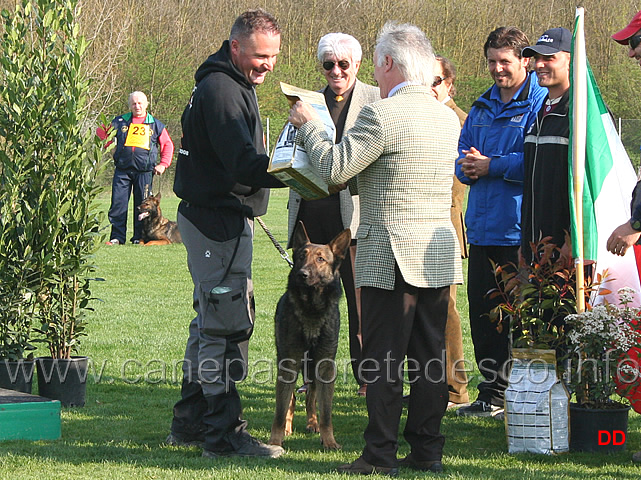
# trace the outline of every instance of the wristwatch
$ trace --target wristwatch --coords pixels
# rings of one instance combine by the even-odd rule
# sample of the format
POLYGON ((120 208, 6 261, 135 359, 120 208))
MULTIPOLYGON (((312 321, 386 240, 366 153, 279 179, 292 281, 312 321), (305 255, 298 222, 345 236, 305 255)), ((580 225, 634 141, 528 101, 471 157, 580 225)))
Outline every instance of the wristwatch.
POLYGON ((641 220, 640 220, 632 218, 630 220, 630 224, 632 228, 636 231, 641 232, 641 220))

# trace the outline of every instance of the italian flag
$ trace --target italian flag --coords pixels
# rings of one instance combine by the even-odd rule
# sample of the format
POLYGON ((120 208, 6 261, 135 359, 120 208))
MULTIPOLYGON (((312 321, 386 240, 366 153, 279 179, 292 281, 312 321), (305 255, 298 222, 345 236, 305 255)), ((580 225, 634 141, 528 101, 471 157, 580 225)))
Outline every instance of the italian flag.
POLYGON ((641 288, 633 249, 629 249, 625 256, 619 257, 606 251, 606 241, 614 229, 630 219, 630 201, 637 177, 629 158, 618 135, 612 118, 603 100, 586 58, 583 25, 583 9, 578 7, 576 17, 571 56, 570 118, 569 183, 570 189, 571 233, 573 253, 577 266, 577 300, 581 296, 579 292, 583 291, 582 266, 585 261, 596 261, 596 274, 608 273, 600 289, 611 293, 593 296, 591 304, 601 303, 604 299, 618 305, 617 289, 627 286, 636 290, 635 302, 641 301, 641 288))

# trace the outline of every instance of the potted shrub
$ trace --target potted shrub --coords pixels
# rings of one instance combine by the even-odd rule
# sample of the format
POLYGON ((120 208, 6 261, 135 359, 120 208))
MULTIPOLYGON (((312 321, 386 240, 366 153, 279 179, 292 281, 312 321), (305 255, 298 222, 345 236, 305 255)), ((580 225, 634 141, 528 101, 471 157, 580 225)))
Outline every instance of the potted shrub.
POLYGON ((560 248, 550 242, 551 237, 545 237, 536 244, 531 243, 531 249, 534 253, 534 262, 526 263, 522 258, 519 267, 512 265, 499 266, 493 263, 493 267, 497 278, 497 287, 487 293, 491 299, 499 299, 500 303, 491 310, 490 316, 497 324, 497 328, 510 328, 513 348, 554 350, 562 352, 567 341, 563 319, 568 315, 576 312, 574 267, 571 259, 563 255, 560 248))
POLYGON ((500 266, 493 264, 498 286, 487 294, 500 303, 489 313, 499 329, 509 328, 512 341, 512 366, 505 395, 505 410, 506 430, 509 452, 558 453, 569 450, 568 423, 569 394, 557 374, 557 358, 562 358, 566 343, 564 318, 569 314, 576 311, 574 289, 574 270, 571 260, 563 255, 560 248, 550 242, 550 238, 544 238, 537 244, 530 244, 534 257, 531 263, 521 262, 518 267, 512 264, 500 266))
POLYGON ((630 359, 628 352, 637 347, 641 340, 641 335, 637 330, 641 309, 631 306, 635 292, 627 287, 619 290, 619 306, 605 302, 583 312, 569 315, 566 319, 569 329, 568 337, 572 346, 570 353, 570 382, 576 401, 570 408, 572 434, 570 447, 574 450, 587 451, 617 451, 625 448, 625 442, 609 442, 604 446, 599 431, 605 431, 611 433, 615 430, 627 433, 628 414, 630 407, 625 399, 618 396, 617 392, 626 394, 626 386, 632 387, 638 383, 638 363, 630 359))
POLYGON ((0 163, 2 188, 13 193, 1 200, 3 229, 14 229, 16 241, 2 245, 2 254, 24 265, 29 287, 15 297, 14 309, 32 312, 35 330, 41 334, 55 366, 48 368, 49 360, 38 359, 39 393, 72 405, 84 405, 84 394, 70 397, 65 393, 55 393, 49 388, 53 381, 68 379, 83 386, 87 376, 73 356, 85 331, 85 315, 91 299, 89 283, 93 267, 91 257, 99 245, 101 216, 93 202, 100 190, 96 177, 104 164, 101 150, 102 144, 94 135, 92 122, 87 119, 86 103, 89 83, 80 66, 87 44, 78 33, 77 19, 78 0, 22 0, 13 13, 3 12, 4 35, 0 37, 0 76, 5 80, 0 91, 0 163))
MULTIPOLYGON (((39 394, 48 398, 60 400, 63 406, 85 406, 86 384, 89 358, 85 356, 71 355, 77 353, 81 337, 86 335, 85 329, 86 323, 85 314, 89 308, 88 303, 91 298, 89 287, 90 279, 85 275, 94 268, 85 257, 79 265, 67 265, 69 271, 47 282, 45 288, 46 294, 42 294, 39 300, 42 323, 36 330, 43 335, 42 341, 46 343, 50 353, 49 357, 40 357, 36 358, 39 394)), ((64 272, 64 265, 60 265, 60 271, 64 272)))

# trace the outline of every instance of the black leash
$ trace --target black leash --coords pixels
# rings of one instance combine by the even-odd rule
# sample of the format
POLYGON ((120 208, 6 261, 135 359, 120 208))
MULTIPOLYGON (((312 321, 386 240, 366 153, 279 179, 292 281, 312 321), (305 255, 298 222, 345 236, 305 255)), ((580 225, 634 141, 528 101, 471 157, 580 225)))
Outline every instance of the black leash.
POLYGON ((276 248, 280 254, 281 257, 289 264, 290 268, 294 265, 289 256, 287 252, 277 240, 269 230, 266 225, 263 221, 261 217, 255 217, 255 219, 260 225, 270 239, 272 243, 276 248))

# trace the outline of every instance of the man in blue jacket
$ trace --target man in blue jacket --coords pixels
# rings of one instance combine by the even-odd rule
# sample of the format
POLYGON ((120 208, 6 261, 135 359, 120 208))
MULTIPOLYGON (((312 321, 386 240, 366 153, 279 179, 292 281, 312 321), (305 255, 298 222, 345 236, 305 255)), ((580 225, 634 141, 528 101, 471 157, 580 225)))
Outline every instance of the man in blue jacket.
POLYGON ((538 85, 536 75, 528 72, 529 58, 522 57, 521 50, 529 45, 528 37, 516 27, 501 27, 490 33, 483 48, 489 71, 495 83, 474 104, 462 129, 459 144, 459 157, 456 167, 456 175, 462 183, 470 185, 466 218, 467 236, 470 244, 467 285, 471 331, 477 365, 485 378, 479 385, 479 398, 469 406, 460 408, 456 414, 466 416, 496 416, 502 412, 507 381, 506 363, 509 358, 508 328, 492 323, 487 315, 495 303, 485 296, 496 284, 491 261, 498 265, 517 264, 520 241, 520 222, 523 185, 523 149, 525 133, 533 122, 547 92, 538 85))

